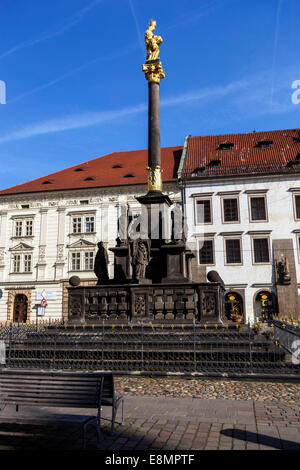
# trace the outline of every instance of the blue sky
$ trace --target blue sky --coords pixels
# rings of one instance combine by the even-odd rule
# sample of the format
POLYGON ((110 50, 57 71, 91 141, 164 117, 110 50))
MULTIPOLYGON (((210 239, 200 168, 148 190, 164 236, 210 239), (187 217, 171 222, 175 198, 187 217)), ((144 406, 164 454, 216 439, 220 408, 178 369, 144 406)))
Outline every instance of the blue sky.
POLYGON ((6 104, 0 104, 0 189, 8 187, 114 151, 147 148, 147 83, 140 68, 145 60, 144 35, 150 17, 157 20, 157 33, 163 37, 160 55, 166 74, 160 85, 161 113, 161 146, 183 145, 186 134, 203 135, 293 128, 300 127, 300 105, 291 104, 292 82, 300 79, 299 40, 300 0, 44 0, 1 0, 0 80, 6 83, 6 104))

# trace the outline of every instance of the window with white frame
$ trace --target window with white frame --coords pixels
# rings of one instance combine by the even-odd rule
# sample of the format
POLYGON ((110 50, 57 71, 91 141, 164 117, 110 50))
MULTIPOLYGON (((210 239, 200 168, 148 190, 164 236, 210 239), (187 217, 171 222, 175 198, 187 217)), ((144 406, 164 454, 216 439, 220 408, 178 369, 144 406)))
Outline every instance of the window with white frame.
POLYGON ((17 254, 13 255, 13 271, 14 273, 18 273, 21 272, 21 256, 20 254, 17 254))
POLYGON ((32 256, 31 254, 28 254, 24 255, 24 272, 31 272, 32 256))
POLYGON ((90 215, 86 214, 88 215, 83 215, 73 216, 72 219, 72 233, 94 233, 95 231, 95 217, 94 215, 90 215))
POLYGON ((14 225, 13 236, 16 237, 32 237, 33 235, 33 219, 17 219, 14 221, 14 225))
POLYGON ((261 195, 250 196, 250 221, 253 222, 260 222, 267 221, 266 197, 265 195, 264 195, 265 194, 261 195))
POLYGON ((86 251, 82 252, 76 251, 78 252, 71 252, 70 255, 70 270, 73 271, 92 271, 94 267, 94 252, 92 251, 86 251))
POLYGON ((72 219, 72 223, 73 233, 81 233, 82 231, 82 221, 81 217, 75 217, 72 219))
POLYGON ((73 271, 77 271, 81 270, 81 253, 79 252, 74 252, 76 253, 71 253, 71 260, 72 260, 71 264, 71 268, 73 271))
POLYGON ((12 273, 31 273, 32 271, 32 254, 23 254, 19 253, 13 255, 12 264, 12 273))
POLYGON ((25 221, 25 232, 26 236, 32 236, 33 234, 33 221, 29 219, 25 221))
POLYGON ((241 242, 241 238, 226 238, 225 241, 225 260, 226 264, 242 264, 241 242))
POLYGON ((211 224, 212 222, 212 215, 211 198, 199 198, 195 199, 195 220, 196 224, 211 224))
POLYGON ((87 270, 93 270, 94 262, 94 253, 92 252, 85 252, 84 257, 84 269, 87 270))
POLYGON ((203 240, 199 240, 198 244, 199 264, 202 265, 213 265, 214 263, 214 240, 211 238, 210 238, 203 240))
POLYGON ((269 237, 256 237, 252 239, 253 255, 253 260, 254 264, 267 263, 271 262, 270 261, 269 237))
POLYGON ((239 211, 238 198, 236 197, 224 197, 222 200, 223 223, 228 223, 239 222, 239 211))
POLYGON ((294 197, 294 204, 295 214, 295 218, 296 220, 300 220, 300 194, 295 194, 294 197))
POLYGON ((86 216, 85 219, 85 232, 88 233, 94 232, 95 224, 95 217, 93 216, 86 216))

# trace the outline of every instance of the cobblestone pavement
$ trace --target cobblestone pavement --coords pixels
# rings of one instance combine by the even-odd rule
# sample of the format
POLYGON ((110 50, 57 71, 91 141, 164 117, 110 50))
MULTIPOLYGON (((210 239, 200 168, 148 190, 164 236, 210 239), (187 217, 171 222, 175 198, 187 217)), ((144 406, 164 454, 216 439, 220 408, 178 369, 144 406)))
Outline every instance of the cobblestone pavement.
MULTIPOLYGON (((125 398, 124 415, 124 425, 116 425, 114 437, 109 434, 109 422, 103 420, 102 431, 102 450, 108 450, 218 450, 237 450, 282 449, 300 450, 300 409, 299 386, 295 384, 251 383, 250 387, 241 382, 197 380, 193 381, 150 379, 116 378, 116 392, 124 391, 125 398), (260 386, 262 400, 252 399, 256 386, 260 386), (291 389, 295 395, 293 398, 288 394, 291 389), (231 392, 236 400, 228 399, 231 392), (214 399, 204 398, 211 393, 214 399), (223 392, 223 400, 217 397, 223 392), (153 396, 148 396, 153 388, 153 396), (269 394, 269 401, 264 401, 269 394)), ((22 409, 16 414, 12 408, 7 407, 1 412, 0 435, 0 450, 13 450, 26 449, 30 450, 53 449, 76 450, 82 447, 82 429, 78 423, 79 416, 82 424, 91 414, 90 410, 71 410, 72 415, 67 418, 61 413, 70 413, 70 410, 54 409, 22 409), (44 419, 52 419, 55 412, 56 425, 42 424, 44 419), (22 424, 15 423, 17 416, 22 424), (23 421, 22 412, 26 419, 26 425, 23 421), (28 419, 40 424, 29 423, 28 419)), ((96 432, 91 425, 88 434, 88 449, 97 449, 96 432)), ((110 411, 104 407, 103 416, 109 419, 110 411)))
POLYGON ((224 399, 249 400, 275 402, 294 403, 300 402, 300 382, 296 383, 291 383, 248 381, 241 381, 209 379, 159 378, 135 377, 115 377, 115 386, 118 393, 123 395, 134 396, 142 396, 149 395, 149 390, 151 390, 151 396, 204 398, 211 399, 224 399))

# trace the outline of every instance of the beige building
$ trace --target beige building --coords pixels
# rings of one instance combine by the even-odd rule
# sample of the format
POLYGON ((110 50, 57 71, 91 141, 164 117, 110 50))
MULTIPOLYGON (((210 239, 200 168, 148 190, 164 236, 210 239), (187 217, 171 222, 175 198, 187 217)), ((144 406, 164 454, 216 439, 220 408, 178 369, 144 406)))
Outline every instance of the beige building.
MULTIPOLYGON (((129 223, 140 213, 140 206, 135 197, 145 194, 147 190, 146 183, 147 150, 141 151, 113 153, 14 187, 0 191, 0 287, 2 295, 0 302, 0 322, 7 321, 21 322, 60 319, 67 314, 67 291, 68 279, 74 275, 79 276, 83 284, 95 284, 97 280, 93 270, 94 259, 98 243, 101 239, 107 248, 115 246, 122 207, 126 206, 129 223)), ((182 147, 162 148, 162 158, 164 190, 174 202, 180 202, 181 198, 180 191, 177 187, 176 174, 182 151, 182 147)), ((109 275, 113 277, 113 253, 109 251, 109 275)))

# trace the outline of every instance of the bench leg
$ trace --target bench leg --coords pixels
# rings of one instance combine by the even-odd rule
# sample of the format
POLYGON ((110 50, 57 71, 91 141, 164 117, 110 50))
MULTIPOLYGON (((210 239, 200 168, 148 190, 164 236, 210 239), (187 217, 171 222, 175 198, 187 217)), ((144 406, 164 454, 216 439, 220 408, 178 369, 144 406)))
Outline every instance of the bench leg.
POLYGON ((92 418, 85 423, 83 427, 83 448, 85 451, 86 447, 86 433, 88 425, 91 424, 96 428, 97 434, 97 439, 98 441, 97 448, 102 448, 101 445, 101 428, 97 418, 92 418))
MULTIPOLYGON (((120 403, 120 400, 116 405, 112 407, 112 420, 111 431, 111 435, 115 434, 114 433, 114 428, 115 420, 117 413, 118 408, 120 403)), ((122 419, 121 423, 116 423, 119 424, 123 424, 124 420, 123 411, 124 403, 124 399, 121 400, 122 404, 122 419)))

